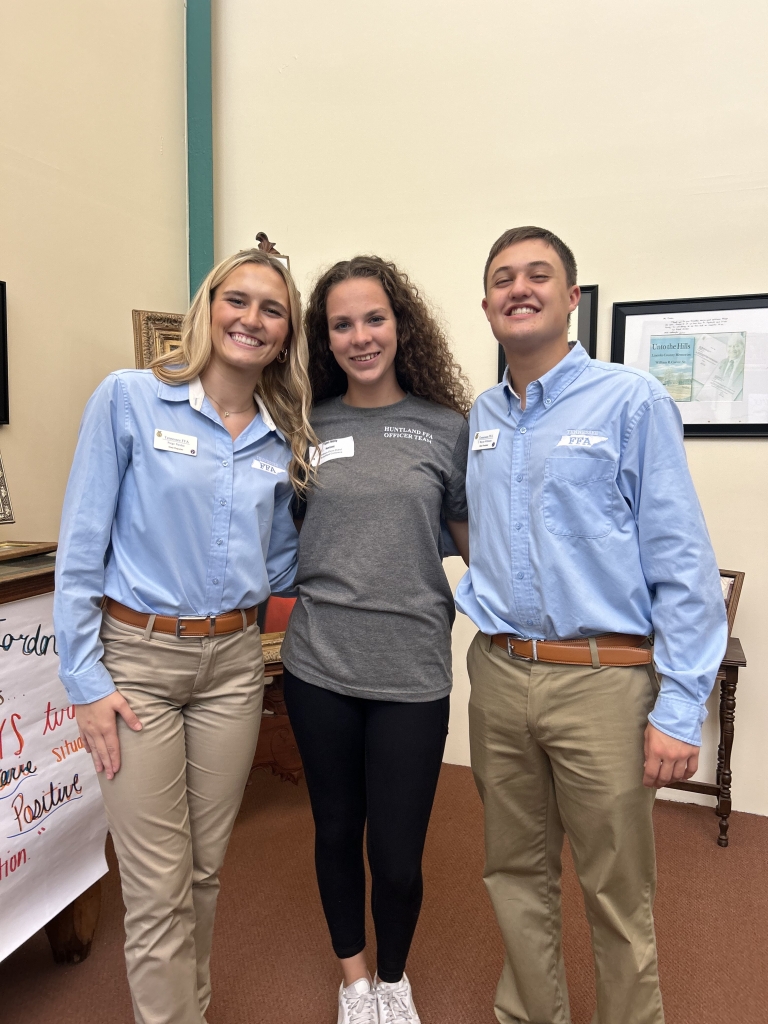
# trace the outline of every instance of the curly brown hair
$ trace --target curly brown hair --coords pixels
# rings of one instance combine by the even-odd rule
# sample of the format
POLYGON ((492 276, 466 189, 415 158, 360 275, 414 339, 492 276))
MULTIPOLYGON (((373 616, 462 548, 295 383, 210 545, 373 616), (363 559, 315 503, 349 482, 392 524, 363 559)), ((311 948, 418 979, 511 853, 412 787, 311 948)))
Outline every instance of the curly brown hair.
POLYGON ((356 256, 350 260, 338 262, 320 276, 313 289, 306 308, 305 323, 309 352, 309 374, 315 403, 344 394, 348 388, 346 375, 331 352, 326 308, 328 295, 332 287, 351 278, 375 278, 380 283, 388 298, 397 323, 397 348, 394 365, 398 383, 404 391, 455 410, 466 417, 472 404, 472 396, 469 382, 451 353, 445 333, 416 287, 397 266, 376 256, 356 256))

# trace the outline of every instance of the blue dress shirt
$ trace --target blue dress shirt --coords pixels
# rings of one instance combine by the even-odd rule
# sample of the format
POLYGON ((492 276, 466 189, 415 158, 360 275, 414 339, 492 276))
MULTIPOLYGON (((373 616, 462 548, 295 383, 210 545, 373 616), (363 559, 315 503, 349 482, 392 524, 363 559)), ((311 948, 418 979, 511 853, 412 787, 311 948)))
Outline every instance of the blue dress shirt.
POLYGON ((526 388, 526 410, 506 380, 480 396, 471 411, 467 490, 471 560, 456 592, 456 604, 485 634, 508 633, 540 639, 577 638, 609 632, 654 636, 654 661, 662 686, 649 721, 668 735, 698 746, 708 698, 727 644, 727 626, 718 568, 686 462, 680 414, 667 392, 651 375, 630 367, 592 360, 578 343, 552 370, 526 388), (476 431, 499 430, 496 447, 471 451, 476 431))
POLYGON ((96 389, 85 410, 64 503, 56 569, 54 617, 60 660, 60 676, 72 703, 90 703, 114 691, 114 683, 101 661, 103 650, 99 635, 103 594, 138 611, 174 616, 191 615, 207 616, 256 605, 274 591, 291 585, 296 569, 298 538, 290 513, 293 490, 286 471, 292 457, 289 446, 260 401, 260 412, 234 442, 206 397, 199 380, 173 387, 158 380, 150 370, 124 370, 112 374, 96 389), (185 446, 195 455, 156 448, 157 431, 169 431, 196 439, 185 446))

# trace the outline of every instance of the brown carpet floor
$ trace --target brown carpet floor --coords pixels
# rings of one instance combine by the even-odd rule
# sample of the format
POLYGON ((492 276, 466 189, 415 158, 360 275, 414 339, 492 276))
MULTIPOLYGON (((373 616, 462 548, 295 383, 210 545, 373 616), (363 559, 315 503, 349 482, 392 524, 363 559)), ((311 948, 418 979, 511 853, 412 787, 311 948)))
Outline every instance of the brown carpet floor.
MULTIPOLYGON (((208 1024, 334 1024, 338 973, 327 936, 313 874, 311 817, 304 783, 298 787, 255 772, 244 798, 223 874, 213 960, 213 998, 208 1024)), ((668 1024, 767 1024, 768 1014, 768 818, 733 813, 730 848, 723 850, 715 844, 716 822, 710 809, 659 801, 655 811, 659 872, 656 914, 662 986, 668 1024)), ((425 903, 408 967, 424 1024, 495 1024, 491 1002, 502 959, 500 939, 481 879, 482 863, 481 809, 469 769, 446 765, 443 769, 425 857, 425 903)), ((111 872, 103 880, 103 912, 90 958, 76 967, 54 965, 43 931, 0 964, 0 1023, 5 1024, 133 1024, 122 958, 121 903, 116 865, 110 849, 111 872)), ((574 1024, 589 1024, 594 1005, 594 974, 582 898, 567 852, 564 873, 564 941, 574 1024)))

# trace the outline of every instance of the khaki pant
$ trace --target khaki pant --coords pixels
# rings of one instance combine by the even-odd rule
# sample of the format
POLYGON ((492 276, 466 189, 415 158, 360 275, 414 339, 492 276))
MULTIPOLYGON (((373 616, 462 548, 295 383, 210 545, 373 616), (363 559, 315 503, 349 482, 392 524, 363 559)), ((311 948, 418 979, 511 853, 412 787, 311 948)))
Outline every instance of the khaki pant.
POLYGON ((643 788, 643 736, 656 691, 645 667, 598 668, 515 661, 479 633, 469 649, 468 668, 472 685, 469 712, 472 767, 485 810, 486 866, 484 876, 506 947, 506 959, 496 994, 496 1018, 503 1024, 570 1024, 570 1015, 561 945, 561 852, 564 833, 568 835, 591 930, 597 985, 596 1024, 663 1024, 652 913, 656 879, 652 813, 654 791, 643 788))
POLYGON ((113 780, 98 776, 119 863, 125 907, 126 961, 136 1024, 202 1024, 210 998, 209 960, 220 870, 254 754, 261 717, 264 676, 259 629, 255 624, 243 631, 211 638, 177 638, 132 627, 105 616, 101 634, 105 649, 103 663, 144 727, 134 733, 118 718, 122 765, 113 780))

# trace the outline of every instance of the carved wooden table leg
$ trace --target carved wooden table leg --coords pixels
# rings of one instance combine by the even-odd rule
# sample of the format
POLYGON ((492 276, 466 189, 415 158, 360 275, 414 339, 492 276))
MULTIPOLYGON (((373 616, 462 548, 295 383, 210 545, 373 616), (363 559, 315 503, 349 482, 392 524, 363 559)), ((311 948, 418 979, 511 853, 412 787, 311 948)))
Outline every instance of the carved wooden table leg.
POLYGON ((724 723, 725 701, 725 676, 718 674, 718 680, 720 684, 719 719, 719 742, 717 752, 716 785, 720 787, 724 758, 724 723))
POLYGON ((722 847, 728 847, 728 821, 731 810, 731 790, 732 776, 730 764, 734 735, 734 724, 738 667, 726 666, 725 678, 721 683, 721 717, 722 721, 721 744, 723 749, 722 758, 722 765, 719 778, 720 792, 716 809, 716 813, 720 819, 718 845, 722 847))
POLYGON ((79 963, 88 957, 98 922, 101 905, 101 881, 98 880, 44 926, 56 963, 79 963))

